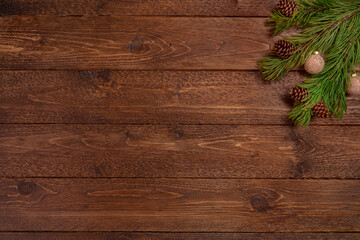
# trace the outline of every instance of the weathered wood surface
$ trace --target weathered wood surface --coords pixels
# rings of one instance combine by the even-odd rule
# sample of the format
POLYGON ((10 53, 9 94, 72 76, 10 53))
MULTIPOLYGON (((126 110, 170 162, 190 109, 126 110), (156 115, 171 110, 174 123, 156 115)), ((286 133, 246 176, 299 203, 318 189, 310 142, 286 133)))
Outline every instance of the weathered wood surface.
POLYGON ((257 240, 261 239, 266 240, 286 240, 284 239, 294 240, 360 240, 360 233, 152 233, 130 232, 79 232, 75 233, 71 232, 46 232, 36 233, 32 232, 20 233, 13 233, 0 233, 0 239, 5 240, 81 240, 155 240, 257 240))
POLYGON ((94 16, 113 15, 111 16, 142 15, 197 16, 268 16, 276 5, 277 0, 124 0, 57 0, 2 0, 0 3, 0 15, 89 15, 94 16))
MULTIPOLYGON (((288 125, 287 113, 291 110, 292 105, 289 99, 289 92, 296 82, 301 82, 305 75, 297 72, 289 73, 283 80, 266 85, 257 72, 189 71, 84 71, 0 71, 0 123, 77 123, 154 124, 265 124, 288 125)), ((311 124, 360 124, 359 97, 348 97, 348 111, 343 120, 314 118, 311 124)))
POLYGON ((220 125, 146 126, 67 125, 7 125, 2 126, 0 141, 0 176, 9 177, 157 177, 228 178, 360 178, 360 128, 356 126, 351 127, 321 126, 304 128, 296 128, 289 126, 228 126, 220 125))
POLYGON ((160 17, 46 17, 39 16, 25 17, 13 16, 0 18, 0 69, 81 69, 85 70, 124 69, 140 70, 151 69, 162 70, 166 69, 175 70, 189 69, 194 70, 214 69, 249 70, 257 69, 256 62, 262 57, 268 54, 275 40, 271 37, 265 24, 265 18, 226 18, 160 17))
POLYGON ((360 231, 360 207, 359 203, 360 193, 360 182, 356 180, 271 180, 175 179, 44 179, 1 179, 0 184, 1 231, 138 231, 197 232, 302 232, 348 232, 360 231))

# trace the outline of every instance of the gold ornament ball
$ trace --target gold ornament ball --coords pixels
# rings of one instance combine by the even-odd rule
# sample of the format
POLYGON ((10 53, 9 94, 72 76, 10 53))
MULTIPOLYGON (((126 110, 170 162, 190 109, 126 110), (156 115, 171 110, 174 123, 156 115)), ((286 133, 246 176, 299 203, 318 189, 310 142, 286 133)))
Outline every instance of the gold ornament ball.
POLYGON ((355 74, 353 76, 352 74, 351 80, 350 78, 351 84, 347 90, 347 93, 351 95, 360 95, 360 77, 355 74))
POLYGON ((306 60, 304 67, 306 71, 310 74, 315 74, 319 73, 323 70, 325 63, 324 59, 320 56, 318 52, 315 52, 315 54, 312 54, 310 58, 306 60))

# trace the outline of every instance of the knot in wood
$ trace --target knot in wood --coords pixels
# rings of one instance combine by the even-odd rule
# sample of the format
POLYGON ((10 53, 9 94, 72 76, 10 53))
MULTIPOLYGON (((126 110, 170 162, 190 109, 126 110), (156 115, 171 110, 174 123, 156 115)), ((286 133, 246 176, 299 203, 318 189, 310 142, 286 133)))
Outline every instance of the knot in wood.
POLYGON ((268 210, 269 209, 268 200, 261 196, 255 196, 251 198, 250 201, 251 204, 253 209, 260 212, 264 212, 268 210))
POLYGON ((175 136, 176 139, 181 139, 184 135, 184 131, 180 128, 177 128, 174 130, 175 136))
POLYGON ((18 190, 21 195, 31 195, 36 189, 36 184, 32 182, 27 182, 23 181, 18 184, 18 190))
POLYGON ((130 43, 127 47, 132 53, 140 52, 142 51, 144 47, 143 45, 144 43, 140 36, 137 36, 133 38, 130 43))

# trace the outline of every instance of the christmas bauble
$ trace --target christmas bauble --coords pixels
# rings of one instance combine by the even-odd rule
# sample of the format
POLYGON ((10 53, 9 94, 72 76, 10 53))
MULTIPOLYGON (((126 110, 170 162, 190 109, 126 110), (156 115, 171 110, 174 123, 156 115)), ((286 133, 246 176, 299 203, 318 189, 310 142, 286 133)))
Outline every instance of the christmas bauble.
POLYGON ((314 52, 316 53, 312 54, 310 58, 306 60, 304 67, 307 72, 311 74, 315 74, 320 73, 323 69, 325 64, 324 59, 320 56, 318 52, 314 52))
POLYGON ((355 74, 353 74, 350 80, 351 82, 351 84, 347 90, 347 93, 351 95, 360 95, 360 77, 355 74))

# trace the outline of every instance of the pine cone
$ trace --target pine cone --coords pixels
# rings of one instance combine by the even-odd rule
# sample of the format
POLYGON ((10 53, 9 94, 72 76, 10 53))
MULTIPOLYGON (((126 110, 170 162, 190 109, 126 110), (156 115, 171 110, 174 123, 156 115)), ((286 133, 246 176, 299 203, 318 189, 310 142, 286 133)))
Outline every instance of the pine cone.
POLYGON ((297 3, 295 1, 289 0, 280 0, 278 3, 277 9, 281 12, 280 13, 287 17, 291 17, 296 11, 297 7, 297 3))
POLYGON ((295 48, 293 44, 287 41, 283 40, 280 40, 276 42, 274 46, 274 51, 276 54, 278 56, 283 59, 285 59, 289 58, 292 54, 294 52, 295 48))
POLYGON ((300 86, 297 86, 293 87, 293 88, 290 93, 291 97, 291 98, 294 102, 298 102, 299 103, 308 96, 308 90, 306 88, 298 87, 300 86))
POLYGON ((317 103, 312 109, 314 115, 317 116, 321 117, 322 118, 328 118, 330 117, 330 113, 327 108, 325 104, 321 101, 322 102, 317 103))

